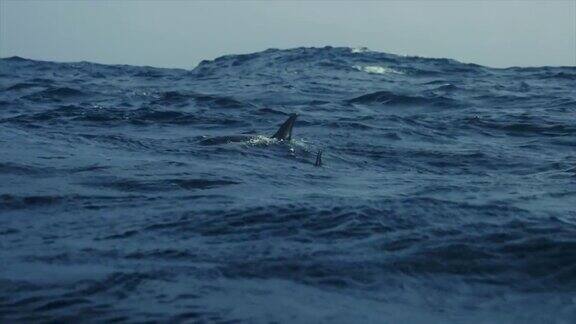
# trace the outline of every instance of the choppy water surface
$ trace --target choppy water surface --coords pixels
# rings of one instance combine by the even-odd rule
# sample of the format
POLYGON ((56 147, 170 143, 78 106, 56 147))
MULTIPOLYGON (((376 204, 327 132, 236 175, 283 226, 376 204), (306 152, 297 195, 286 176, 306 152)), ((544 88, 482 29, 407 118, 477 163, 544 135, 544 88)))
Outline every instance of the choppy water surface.
POLYGON ((327 47, 267 51, 245 55, 231 55, 204 62, 192 70, 77 63, 40 62, 14 57, 0 60, 0 318, 7 322, 52 320, 216 322, 516 323, 569 323, 576 319, 576 89, 576 67, 556 67, 496 69, 449 60, 399 56, 369 51, 327 47), (207 146, 199 143, 208 137, 235 134, 272 135, 291 112, 300 114, 290 144, 267 140, 207 146), (314 168, 315 153, 324 149, 324 167, 314 168))

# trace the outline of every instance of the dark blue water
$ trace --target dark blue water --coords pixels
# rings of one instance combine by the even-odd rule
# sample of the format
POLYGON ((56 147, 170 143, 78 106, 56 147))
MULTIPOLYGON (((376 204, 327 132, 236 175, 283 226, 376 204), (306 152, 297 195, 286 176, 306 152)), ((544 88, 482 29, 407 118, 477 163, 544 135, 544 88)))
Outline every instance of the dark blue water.
POLYGON ((246 55, 231 55, 203 62, 192 70, 77 63, 42 62, 13 57, 0 60, 0 322, 103 321, 370 323, 572 323, 576 318, 576 67, 556 67, 496 69, 449 60, 399 56, 369 51, 327 47, 267 51, 246 55), (290 144, 267 139, 292 112, 299 114, 290 144), (235 134, 264 134, 251 142, 206 146, 199 143, 207 138, 235 134), (323 167, 313 167, 318 149, 324 150, 323 167))

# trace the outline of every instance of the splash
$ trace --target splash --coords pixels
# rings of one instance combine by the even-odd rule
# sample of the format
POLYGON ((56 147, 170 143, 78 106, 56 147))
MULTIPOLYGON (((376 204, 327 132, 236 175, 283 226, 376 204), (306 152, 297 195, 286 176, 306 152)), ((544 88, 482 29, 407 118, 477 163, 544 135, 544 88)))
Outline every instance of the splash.
POLYGON ((373 74, 400 74, 400 75, 404 74, 403 72, 384 66, 366 66, 354 65, 353 68, 357 69, 357 70, 373 74))
POLYGON ((351 52, 354 53, 365 53, 371 51, 366 47, 354 47, 356 48, 351 48, 351 52))
POLYGON ((266 136, 260 135, 248 139, 244 144, 246 145, 253 146, 266 146, 274 144, 277 144, 279 141, 277 139, 266 136))

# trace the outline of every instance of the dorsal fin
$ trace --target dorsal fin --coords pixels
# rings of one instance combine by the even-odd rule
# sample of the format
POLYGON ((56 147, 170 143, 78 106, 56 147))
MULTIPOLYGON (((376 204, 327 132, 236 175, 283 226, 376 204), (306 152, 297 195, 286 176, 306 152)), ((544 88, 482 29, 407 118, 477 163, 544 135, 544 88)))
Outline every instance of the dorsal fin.
POLYGON ((290 141, 291 139, 293 126, 297 117, 297 114, 291 114, 289 118, 284 122, 278 130, 272 137, 278 140, 286 140, 290 141))

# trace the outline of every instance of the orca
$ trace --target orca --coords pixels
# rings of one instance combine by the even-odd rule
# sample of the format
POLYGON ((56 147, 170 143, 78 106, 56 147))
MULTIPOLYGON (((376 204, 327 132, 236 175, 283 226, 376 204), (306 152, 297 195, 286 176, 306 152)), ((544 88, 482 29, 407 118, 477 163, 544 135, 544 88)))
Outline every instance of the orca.
MULTIPOLYGON (((259 135, 253 135, 243 134, 241 135, 237 135, 223 136, 205 139, 200 141, 200 144, 205 145, 217 145, 230 143, 243 142, 249 141, 253 139, 257 139, 259 135)), ((289 118, 283 123, 275 134, 269 137, 270 138, 275 139, 279 141, 290 141, 292 137, 292 131, 296 120, 298 115, 296 114, 291 114, 289 118)))

